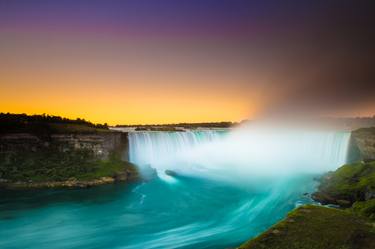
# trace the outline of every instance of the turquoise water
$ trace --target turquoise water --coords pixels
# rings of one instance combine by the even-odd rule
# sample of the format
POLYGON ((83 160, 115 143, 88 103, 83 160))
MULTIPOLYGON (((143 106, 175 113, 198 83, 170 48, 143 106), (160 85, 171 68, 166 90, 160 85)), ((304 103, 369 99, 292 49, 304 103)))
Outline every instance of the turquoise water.
POLYGON ((234 248, 270 227, 298 205, 312 202, 308 196, 315 188, 314 176, 336 168, 345 162, 350 133, 336 132, 324 132, 257 130, 250 130, 238 130, 233 133, 218 131, 160 132, 137 132, 129 134, 129 150, 130 160, 138 165, 142 173, 155 170, 158 176, 147 182, 128 185, 124 184, 117 184, 86 189, 68 190, 0 191, 0 249, 7 249, 79 249, 111 248, 115 249, 188 248, 234 248), (178 176, 172 177, 164 172, 171 169, 178 176))
POLYGON ((18 248, 42 249, 59 248, 223 248, 234 247, 261 232, 285 216, 287 212, 300 203, 310 202, 309 198, 302 194, 309 192, 315 187, 311 176, 301 176, 279 182, 263 182, 266 187, 260 189, 249 186, 236 186, 210 180, 179 177, 172 183, 155 178, 149 182, 129 185, 118 184, 78 190, 50 190, 1 192, 0 209, 0 249, 18 248))

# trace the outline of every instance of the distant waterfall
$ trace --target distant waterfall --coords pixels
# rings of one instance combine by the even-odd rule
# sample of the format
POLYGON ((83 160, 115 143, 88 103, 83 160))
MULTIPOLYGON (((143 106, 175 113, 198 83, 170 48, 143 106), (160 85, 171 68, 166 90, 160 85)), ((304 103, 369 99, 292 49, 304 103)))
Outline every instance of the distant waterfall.
POLYGON ((203 131, 170 132, 157 132, 153 131, 147 132, 135 132, 129 133, 129 155, 130 161, 139 165, 151 165, 165 163, 178 157, 187 151, 191 150, 204 144, 216 142, 227 132, 223 131, 218 131, 207 130, 203 131))
POLYGON ((347 153, 351 132, 287 130, 251 129, 247 128, 230 131, 213 131, 161 132, 134 132, 129 134, 130 152, 130 161, 142 167, 146 165, 156 169, 160 172, 169 169, 186 174, 236 177, 243 177, 264 175, 268 176, 299 173, 319 173, 334 169, 346 163, 347 153))

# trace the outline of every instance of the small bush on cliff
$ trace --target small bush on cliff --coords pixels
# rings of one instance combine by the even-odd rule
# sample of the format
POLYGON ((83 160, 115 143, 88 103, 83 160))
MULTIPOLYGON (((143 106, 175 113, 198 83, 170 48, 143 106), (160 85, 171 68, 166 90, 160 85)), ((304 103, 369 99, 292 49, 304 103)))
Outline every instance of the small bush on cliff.
POLYGON ((97 178, 109 176, 110 177, 119 178, 123 177, 127 179, 130 178, 137 177, 138 175, 135 165, 128 162, 123 161, 118 155, 113 154, 106 160, 99 160, 94 162, 90 167, 90 171, 76 176, 77 179, 82 180, 99 179, 97 178))

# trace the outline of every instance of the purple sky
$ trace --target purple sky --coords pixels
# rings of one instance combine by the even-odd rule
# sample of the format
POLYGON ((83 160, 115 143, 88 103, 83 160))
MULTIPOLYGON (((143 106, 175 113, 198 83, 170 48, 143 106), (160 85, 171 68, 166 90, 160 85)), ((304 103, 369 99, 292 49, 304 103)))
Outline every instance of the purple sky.
MULTIPOLYGON (((108 87, 115 90, 125 90, 124 97, 128 98, 132 94, 142 99, 161 89, 170 90, 174 95, 184 91, 182 98, 196 102, 201 101, 202 96, 212 100, 206 107, 212 110, 218 102, 229 103, 222 107, 228 114, 232 108, 243 110, 233 116, 218 115, 207 119, 240 119, 248 116, 290 112, 326 115, 367 115, 375 113, 375 79, 373 67, 375 36, 373 25, 375 17, 373 1, 277 1, 197 0, 174 1, 136 0, 132 1, 108 0, 0 0, 0 71, 3 76, 1 90, 11 96, 16 96, 15 86, 25 88, 29 79, 39 92, 48 92, 63 81, 53 81, 61 75, 67 76, 64 84, 76 85, 78 93, 90 85, 97 89, 108 87), (142 95, 143 89, 151 91, 142 95), (196 96, 194 89, 202 93, 196 96), (34 78, 30 75, 39 73, 34 78)), ((56 111, 68 115, 85 115, 84 109, 79 113, 67 113, 56 105, 56 111)), ((204 113, 195 113, 192 109, 191 114, 194 120, 204 119, 204 113)), ((15 103, 8 105, 11 110, 22 110, 22 98, 15 109, 15 103)), ((29 112, 43 111, 39 106, 29 112)), ((171 100, 170 105, 183 105, 171 100)), ((119 112, 112 115, 131 115, 119 112)), ((83 91, 81 98, 89 98, 83 91)), ((163 93, 158 93, 159 98, 163 98, 163 93)), ((160 110, 160 115, 169 116, 160 110)), ((93 117, 100 114, 88 114, 93 117)), ((139 104, 131 102, 130 106, 139 104)))

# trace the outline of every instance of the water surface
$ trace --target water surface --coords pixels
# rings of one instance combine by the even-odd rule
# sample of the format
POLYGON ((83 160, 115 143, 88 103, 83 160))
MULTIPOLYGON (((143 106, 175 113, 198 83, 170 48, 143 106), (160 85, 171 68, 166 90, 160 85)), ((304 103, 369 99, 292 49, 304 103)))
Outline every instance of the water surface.
POLYGON ((58 190, 0 191, 0 249, 49 249, 53 248, 70 249, 112 248, 116 249, 171 248, 227 248, 236 247, 245 241, 264 231, 285 216, 287 212, 302 204, 312 202, 306 193, 312 193, 316 184, 312 178, 317 175, 336 168, 345 162, 350 133, 329 131, 297 131, 253 130, 239 130, 230 134, 226 131, 150 132, 136 132, 129 135, 130 146, 129 150, 130 160, 138 165, 142 173, 155 169, 158 175, 149 181, 135 184, 115 184, 88 189, 58 190), (165 170, 173 170, 177 176, 166 175, 165 170))
POLYGON ((123 184, 108 185, 89 189, 71 190, 7 191, 0 192, 0 249, 16 248, 45 249, 56 248, 202 248, 226 248, 238 245, 249 238, 261 232, 285 216, 286 213, 300 203, 309 202, 309 198, 302 194, 312 190, 314 186, 313 178, 305 176, 278 183, 269 188, 258 189, 250 187, 240 187, 209 180, 179 177, 173 184, 157 178, 149 182, 129 185, 123 184))

